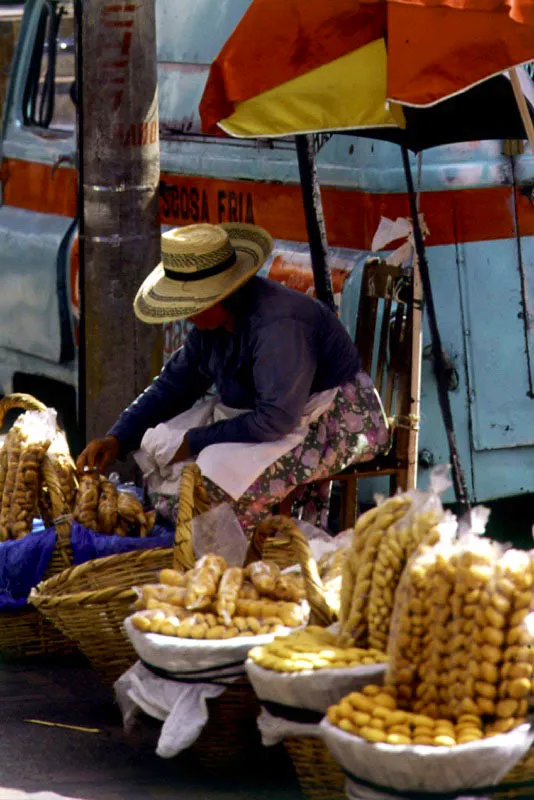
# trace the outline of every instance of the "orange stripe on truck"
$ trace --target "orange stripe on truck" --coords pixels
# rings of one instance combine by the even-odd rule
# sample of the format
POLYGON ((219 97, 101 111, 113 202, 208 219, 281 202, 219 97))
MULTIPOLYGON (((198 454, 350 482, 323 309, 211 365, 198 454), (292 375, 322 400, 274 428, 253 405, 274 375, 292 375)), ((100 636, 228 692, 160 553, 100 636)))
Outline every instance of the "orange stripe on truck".
MULTIPOLYGON (((265 226, 275 238, 302 241, 307 239, 300 189, 298 185, 232 180, 164 174, 161 181, 161 220, 163 224, 182 225, 203 221, 214 223, 233 221, 249 221, 265 226)), ((511 187, 485 188, 429 192, 421 194, 421 207, 431 233, 427 241, 428 245, 447 245, 456 243, 512 238, 516 236, 511 187)), ((402 194, 371 194, 355 190, 324 187, 322 193, 328 240, 332 246, 369 250, 381 216, 392 218, 409 215, 407 196, 402 194)), ((77 174, 75 170, 61 167, 54 172, 49 165, 4 158, 2 169, 4 204, 39 212, 76 217, 77 174)), ((534 209, 530 200, 518 190, 516 195, 519 235, 534 235, 534 209)))

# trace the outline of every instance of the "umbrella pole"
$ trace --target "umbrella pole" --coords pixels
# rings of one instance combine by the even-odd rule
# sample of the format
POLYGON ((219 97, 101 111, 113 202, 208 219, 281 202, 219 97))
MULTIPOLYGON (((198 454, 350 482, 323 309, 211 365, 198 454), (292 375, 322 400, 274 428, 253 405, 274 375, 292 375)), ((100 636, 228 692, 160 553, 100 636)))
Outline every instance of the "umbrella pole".
POLYGON ((526 134, 532 151, 534 154, 534 126, 528 106, 521 85, 520 79, 516 68, 508 70, 516 101, 525 129, 526 134))
POLYGON ((328 262, 328 249, 319 182, 317 178, 315 158, 312 135, 300 135, 295 136, 302 196, 316 293, 316 297, 336 312, 330 269, 328 262))
POLYGON ((464 473, 461 463, 457 447, 449 395, 447 369, 437 322, 428 265, 423 238, 420 226, 415 193, 408 151, 403 146, 402 151, 403 163, 413 224, 414 243, 418 261, 420 274, 430 331, 433 362, 437 385, 439 402, 446 431, 449 450, 455 496, 463 512, 469 509, 469 502, 464 473))

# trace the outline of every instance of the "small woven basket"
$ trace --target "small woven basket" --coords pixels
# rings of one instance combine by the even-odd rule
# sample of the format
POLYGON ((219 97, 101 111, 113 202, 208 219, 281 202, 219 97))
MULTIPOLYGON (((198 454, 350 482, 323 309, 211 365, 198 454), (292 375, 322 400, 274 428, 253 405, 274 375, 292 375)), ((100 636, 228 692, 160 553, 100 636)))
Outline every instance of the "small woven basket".
MULTIPOLYGON (((31 605, 18 610, 0 612, 0 653, 5 659, 23 659, 72 654, 77 650, 72 642, 31 605)), ((43 477, 48 486, 54 519, 60 520, 56 525, 57 540, 47 569, 45 579, 53 576, 72 564, 72 554, 70 546, 70 523, 66 516, 68 512, 56 472, 49 458, 45 457, 43 465, 43 477)), ((13 393, 0 399, 0 428, 4 426, 5 417, 9 411, 16 408, 25 411, 45 411, 47 406, 29 394, 13 393)))
POLYGON ((527 754, 505 777, 492 793, 492 800, 519 800, 519 798, 531 798, 534 794, 534 747, 527 754))

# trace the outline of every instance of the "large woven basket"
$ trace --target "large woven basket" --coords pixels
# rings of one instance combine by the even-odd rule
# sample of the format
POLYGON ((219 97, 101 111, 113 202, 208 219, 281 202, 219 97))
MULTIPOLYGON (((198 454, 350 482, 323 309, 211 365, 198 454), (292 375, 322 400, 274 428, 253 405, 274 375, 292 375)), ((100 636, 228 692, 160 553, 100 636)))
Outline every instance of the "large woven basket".
MULTIPOLYGON (((77 650, 72 642, 34 607, 30 606, 17 610, 0 612, 0 653, 3 658, 14 659, 22 659, 71 654, 77 650)), ((56 520, 56 544, 45 577, 48 578, 62 571, 72 564, 72 554, 70 546, 70 524, 67 517, 67 509, 57 475, 49 460, 45 458, 43 473, 49 489, 53 515, 56 520)), ((46 406, 34 397, 27 394, 15 393, 6 396, 0 400, 0 428, 4 426, 5 417, 10 410, 15 409, 41 411, 46 410, 46 406)))
POLYGON ((207 510, 209 504, 198 467, 194 464, 184 467, 180 488, 174 548, 159 548, 114 555, 90 561, 66 570, 41 583, 32 591, 30 602, 67 636, 75 642, 97 672, 104 683, 111 684, 137 660, 136 653, 123 629, 123 622, 130 613, 137 596, 132 587, 156 581, 159 571, 167 567, 183 570, 191 568, 195 561, 192 543, 192 522, 194 514, 207 510))
MULTIPOLYGON (((30 600, 58 627, 75 641, 103 680, 111 684, 137 660, 137 656, 123 629, 124 620, 130 614, 137 595, 131 587, 156 580, 159 570, 171 566, 183 570, 191 568, 195 561, 192 540, 192 525, 194 513, 207 510, 208 502, 198 467, 194 464, 184 467, 180 488, 174 548, 143 551, 95 560, 70 569, 42 583, 33 590, 30 600)), ((194 760, 219 771, 235 770, 237 764, 248 765, 256 763, 264 753, 255 722, 260 706, 248 681, 244 679, 236 682, 218 698, 208 701, 210 713, 209 720, 199 739, 187 754, 194 760)), ((262 544, 272 537, 282 537, 287 549, 286 563, 302 562, 309 600, 317 619, 329 624, 330 612, 324 600, 320 578, 305 539, 299 530, 280 520, 260 526, 247 555, 247 562, 255 560, 261 552, 262 544)))
MULTIPOLYGON (((189 752, 192 758, 207 769, 216 769, 221 772, 235 771, 237 763, 248 769, 256 765, 270 765, 271 748, 263 748, 256 723, 261 707, 250 683, 245 678, 236 682, 217 699, 208 701, 209 719, 200 737, 189 752)), ((318 569, 305 537, 290 519, 280 516, 267 519, 259 525, 251 540, 245 562, 249 563, 262 558, 264 552, 277 553, 276 561, 282 566, 300 564, 304 578, 306 594, 311 610, 311 620, 317 624, 328 625, 333 619, 331 611, 326 602, 323 588, 318 569)))

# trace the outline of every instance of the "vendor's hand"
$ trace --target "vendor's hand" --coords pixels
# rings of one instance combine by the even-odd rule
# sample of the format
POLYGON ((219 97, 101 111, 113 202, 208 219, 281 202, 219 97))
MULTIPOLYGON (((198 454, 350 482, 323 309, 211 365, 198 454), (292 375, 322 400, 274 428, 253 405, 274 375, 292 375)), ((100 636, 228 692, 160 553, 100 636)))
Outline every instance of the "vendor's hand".
POLYGON ((179 463, 191 458, 191 453, 186 435, 181 444, 170 463, 171 464, 179 463))
POLYGON ((95 469, 102 474, 108 465, 118 457, 120 448, 119 440, 114 436, 110 435, 90 442, 78 457, 76 464, 77 470, 81 473, 87 469, 91 470, 95 469))

